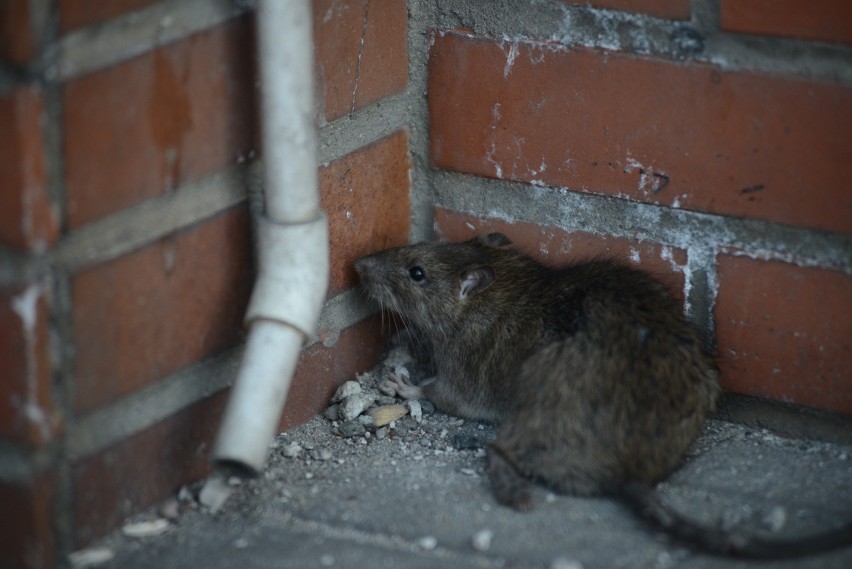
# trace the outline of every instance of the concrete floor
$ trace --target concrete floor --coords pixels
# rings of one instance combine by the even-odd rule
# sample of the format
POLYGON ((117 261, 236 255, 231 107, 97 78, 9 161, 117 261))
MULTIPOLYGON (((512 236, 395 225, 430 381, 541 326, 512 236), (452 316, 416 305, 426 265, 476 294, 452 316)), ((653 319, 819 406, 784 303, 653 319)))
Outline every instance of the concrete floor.
MULTIPOLYGON (((852 545, 822 555, 768 562, 751 562, 696 553, 666 539, 616 500, 603 498, 585 499, 554 495, 543 489, 536 490, 534 512, 522 514, 496 505, 484 475, 483 450, 458 448, 477 445, 493 437, 494 428, 433 413, 404 436, 342 438, 334 434, 332 424, 322 416, 277 438, 265 476, 239 484, 223 507, 214 514, 185 495, 180 514, 163 534, 135 539, 117 532, 95 546, 110 550, 115 557, 99 567, 143 568, 388 567, 398 568, 443 567, 590 569, 595 568, 671 568, 804 567, 845 569, 852 566, 852 545), (282 456, 283 449, 295 442, 306 448, 293 458, 282 456)), ((852 446, 782 438, 763 430, 712 419, 681 470, 658 488, 668 504, 690 518, 745 532, 768 532, 777 538, 800 535, 852 521, 852 446)), ((154 509, 136 520, 150 520, 158 515, 154 509)))

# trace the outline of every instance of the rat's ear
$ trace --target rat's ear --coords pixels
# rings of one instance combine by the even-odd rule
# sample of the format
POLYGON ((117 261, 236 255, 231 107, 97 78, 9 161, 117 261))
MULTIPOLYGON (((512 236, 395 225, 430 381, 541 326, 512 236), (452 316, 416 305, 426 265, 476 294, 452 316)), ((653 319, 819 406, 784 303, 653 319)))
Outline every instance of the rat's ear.
POLYGON ((459 299, 463 300, 470 296, 480 293, 491 285, 495 281, 495 276, 493 268, 489 266, 483 266, 470 269, 463 273, 460 279, 459 299))
POLYGON ((481 242, 487 245, 495 247, 503 247, 511 245, 512 241, 508 237, 502 233, 494 232, 480 237, 481 242))

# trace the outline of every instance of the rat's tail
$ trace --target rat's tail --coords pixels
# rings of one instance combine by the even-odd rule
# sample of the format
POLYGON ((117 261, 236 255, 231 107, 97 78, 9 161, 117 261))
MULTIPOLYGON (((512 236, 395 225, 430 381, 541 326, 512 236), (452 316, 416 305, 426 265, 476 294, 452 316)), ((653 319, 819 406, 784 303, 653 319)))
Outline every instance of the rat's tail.
POLYGON ((726 531, 718 528, 705 526, 687 518, 664 505, 655 490, 638 481, 631 481, 623 486, 621 496, 622 500, 644 519, 648 520, 667 534, 688 547, 711 554, 756 559, 780 559, 807 556, 840 548, 852 546, 852 521, 840 527, 817 534, 791 539, 773 539, 754 534, 746 534, 726 531))

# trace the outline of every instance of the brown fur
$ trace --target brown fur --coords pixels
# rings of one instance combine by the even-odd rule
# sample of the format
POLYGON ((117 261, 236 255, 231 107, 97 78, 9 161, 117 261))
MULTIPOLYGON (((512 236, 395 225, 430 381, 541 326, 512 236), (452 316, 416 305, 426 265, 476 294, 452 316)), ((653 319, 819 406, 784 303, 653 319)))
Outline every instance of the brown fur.
POLYGON ((456 244, 421 244, 394 249, 361 259, 355 264, 367 292, 418 330, 435 351, 436 380, 416 392, 450 414, 502 423, 489 453, 489 476, 499 501, 522 509, 530 506, 524 479, 535 479, 561 492, 584 495, 617 492, 625 482, 636 479, 651 486, 674 469, 699 433, 706 415, 713 410, 719 391, 712 361, 701 349, 701 339, 685 319, 679 302, 657 281, 645 273, 610 261, 598 260, 552 269, 512 250, 505 235, 495 234, 456 244), (493 281, 460 299, 459 291, 466 276, 477 270, 493 271, 493 281), (409 270, 420 266, 426 277, 415 283, 409 270))

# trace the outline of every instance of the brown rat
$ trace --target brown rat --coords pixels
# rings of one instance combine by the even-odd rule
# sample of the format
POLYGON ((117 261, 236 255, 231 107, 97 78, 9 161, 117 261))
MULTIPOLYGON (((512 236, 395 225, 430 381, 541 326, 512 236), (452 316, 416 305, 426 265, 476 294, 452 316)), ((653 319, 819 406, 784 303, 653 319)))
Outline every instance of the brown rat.
POLYGON ((712 358, 703 351, 700 337, 685 318, 680 304, 660 282, 643 272, 612 261, 595 260, 558 268, 547 267, 509 248, 511 241, 503 234, 495 233, 460 243, 427 243, 397 248, 359 259, 354 265, 369 296, 399 316, 433 352, 437 374, 417 387, 398 379, 393 386, 403 398, 426 398, 448 414, 500 423, 496 440, 488 448, 488 475, 498 502, 522 510, 531 508, 530 485, 531 479, 560 492, 578 495, 617 494, 672 533, 711 550, 765 556, 749 550, 750 542, 692 525, 660 509, 650 488, 676 468, 701 430, 706 416, 714 410, 720 391, 712 358))

